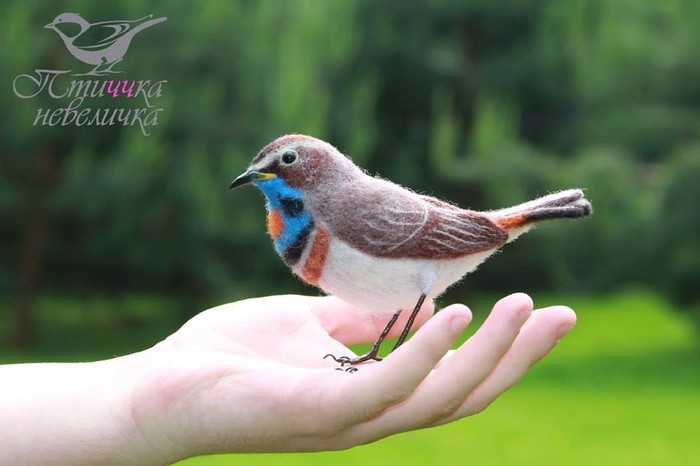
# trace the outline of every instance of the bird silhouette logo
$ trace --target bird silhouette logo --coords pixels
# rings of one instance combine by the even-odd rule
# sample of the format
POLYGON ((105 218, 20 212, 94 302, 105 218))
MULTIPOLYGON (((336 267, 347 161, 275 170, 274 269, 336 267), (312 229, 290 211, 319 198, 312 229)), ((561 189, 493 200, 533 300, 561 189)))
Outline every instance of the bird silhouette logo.
POLYGON ((95 66, 88 72, 77 75, 99 76, 123 72, 112 69, 115 65, 122 61, 135 35, 144 30, 159 23, 166 21, 167 17, 154 18, 152 14, 136 20, 116 20, 90 23, 76 13, 62 13, 43 27, 55 31, 62 40, 70 53, 76 58, 84 63, 95 66))

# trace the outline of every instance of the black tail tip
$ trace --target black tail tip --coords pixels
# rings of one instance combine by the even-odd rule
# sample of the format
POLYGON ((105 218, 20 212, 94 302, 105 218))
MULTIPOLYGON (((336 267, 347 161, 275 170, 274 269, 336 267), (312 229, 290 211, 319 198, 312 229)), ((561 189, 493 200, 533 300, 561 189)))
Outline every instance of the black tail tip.
POLYGON ((581 199, 581 213, 582 213, 581 217, 587 217, 593 214, 593 208, 591 202, 585 199, 581 199))
POLYGON ((527 223, 553 219, 568 218, 574 219, 579 218, 584 218, 590 216, 593 212, 592 204, 586 198, 581 198, 569 204, 561 206, 544 207, 534 210, 526 216, 526 221, 527 223))

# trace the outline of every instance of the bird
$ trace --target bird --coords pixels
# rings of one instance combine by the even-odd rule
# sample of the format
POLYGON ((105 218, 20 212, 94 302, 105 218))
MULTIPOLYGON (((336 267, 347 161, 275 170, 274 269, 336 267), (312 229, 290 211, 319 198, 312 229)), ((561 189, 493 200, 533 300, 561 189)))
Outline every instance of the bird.
POLYGON ((81 75, 89 75, 100 76, 106 74, 119 72, 112 69, 114 65, 122 61, 134 36, 145 29, 167 20, 167 17, 153 18, 152 14, 136 20, 118 20, 90 23, 76 13, 62 13, 44 27, 55 31, 63 41, 68 50, 74 57, 83 62, 95 66, 92 70, 81 75))
POLYGON ((328 142, 303 134, 288 134, 275 139, 260 150, 243 173, 229 184, 231 190, 251 183, 261 190, 266 200, 267 229, 276 250, 288 267, 305 282, 371 313, 395 311, 390 320, 368 353, 357 357, 328 355, 343 367, 381 358, 379 354, 380 346, 404 309, 413 309, 405 326, 391 352, 403 344, 425 299, 434 299, 506 244, 514 240, 541 221, 564 218, 583 218, 592 214, 592 206, 581 189, 571 189, 553 193, 513 207, 490 211, 467 210, 434 197, 417 193, 385 179, 370 175, 328 142))

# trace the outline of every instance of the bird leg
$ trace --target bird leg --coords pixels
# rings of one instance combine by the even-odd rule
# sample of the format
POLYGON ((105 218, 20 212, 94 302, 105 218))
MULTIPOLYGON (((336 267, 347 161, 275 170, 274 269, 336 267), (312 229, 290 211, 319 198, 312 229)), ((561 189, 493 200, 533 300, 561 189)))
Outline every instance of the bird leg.
POLYGON ((361 356, 355 358, 351 358, 346 356, 337 357, 331 354, 324 355, 324 359, 331 357, 336 362, 341 364, 341 367, 347 364, 352 365, 358 364, 370 360, 380 361, 382 358, 378 356, 379 349, 382 343, 397 320, 402 310, 398 310, 393 315, 377 340, 369 352, 361 356))
POLYGON ((118 59, 111 63, 108 63, 104 57, 103 57, 100 63, 97 64, 93 69, 88 72, 79 74, 75 74, 75 76, 102 76, 108 74, 123 73, 123 71, 112 70, 112 67, 123 60, 123 58, 118 59), (110 65, 106 67, 108 68, 100 69, 106 65, 110 65))
POLYGON ((98 63, 93 69, 85 73, 81 73, 73 75, 75 76, 102 76, 103 74, 104 73, 98 71, 98 70, 102 65, 103 67, 103 63, 98 63))
POLYGON ((418 313, 422 306, 426 297, 425 293, 421 295, 408 320, 405 327, 391 351, 392 352, 402 345, 405 341, 418 313))
MULTIPOLYGON (((397 320, 401 312, 401 310, 395 312, 383 331, 369 352, 361 356, 355 358, 351 358, 346 356, 337 357, 331 354, 324 355, 324 359, 329 357, 341 364, 341 367, 347 364, 352 365, 358 364, 370 360, 380 361, 382 358, 378 356, 379 349, 382 343, 397 320)), ((408 320, 399 338, 391 351, 392 352, 402 345, 405 341, 418 314, 424 302, 426 295, 422 294, 410 315, 408 320)))
POLYGON ((117 71, 112 69, 114 65, 115 65, 120 62, 123 61, 123 58, 120 58, 111 63, 109 65, 106 69, 102 70, 102 73, 122 73, 125 71, 117 71))

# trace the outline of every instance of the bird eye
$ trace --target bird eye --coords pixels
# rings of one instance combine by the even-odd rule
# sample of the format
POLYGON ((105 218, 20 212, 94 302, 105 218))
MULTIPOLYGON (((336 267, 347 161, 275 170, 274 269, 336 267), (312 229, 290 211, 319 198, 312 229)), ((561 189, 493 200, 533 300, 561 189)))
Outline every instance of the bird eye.
POLYGON ((289 150, 291 151, 286 151, 282 156, 281 158, 282 162, 286 164, 290 164, 296 161, 297 159, 297 153, 294 151, 289 150))

